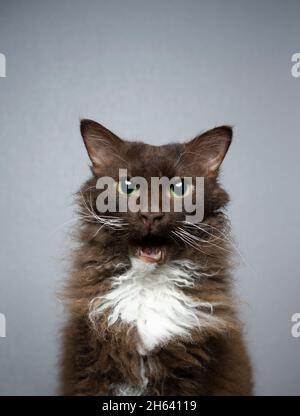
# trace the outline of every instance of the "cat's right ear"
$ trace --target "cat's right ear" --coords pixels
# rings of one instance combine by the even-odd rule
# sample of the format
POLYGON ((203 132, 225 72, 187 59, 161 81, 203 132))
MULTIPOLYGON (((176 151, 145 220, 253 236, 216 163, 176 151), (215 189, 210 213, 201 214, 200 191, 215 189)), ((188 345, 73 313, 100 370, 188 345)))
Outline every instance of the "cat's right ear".
POLYGON ((80 123, 80 129, 83 140, 89 156, 92 163, 92 168, 95 174, 100 173, 105 167, 109 165, 117 158, 121 151, 122 147, 124 143, 121 139, 109 130, 100 124, 92 120, 87 119, 83 119, 80 123))

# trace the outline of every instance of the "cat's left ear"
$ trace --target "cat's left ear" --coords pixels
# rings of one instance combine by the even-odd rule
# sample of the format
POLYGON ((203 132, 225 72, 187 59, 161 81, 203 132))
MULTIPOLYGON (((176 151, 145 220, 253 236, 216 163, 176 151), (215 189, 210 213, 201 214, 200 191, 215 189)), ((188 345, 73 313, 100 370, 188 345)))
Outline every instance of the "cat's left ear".
POLYGON ((206 132, 195 138, 186 144, 186 150, 187 156, 193 164, 198 163, 205 167, 206 173, 208 175, 216 175, 221 164, 228 150, 232 140, 232 128, 228 126, 221 126, 206 132))
POLYGON ((109 130, 100 124, 92 120, 82 119, 80 124, 80 128, 82 137, 89 156, 92 163, 92 166, 94 173, 100 172, 109 165, 111 165, 114 160, 118 159, 123 147, 124 141, 109 130))

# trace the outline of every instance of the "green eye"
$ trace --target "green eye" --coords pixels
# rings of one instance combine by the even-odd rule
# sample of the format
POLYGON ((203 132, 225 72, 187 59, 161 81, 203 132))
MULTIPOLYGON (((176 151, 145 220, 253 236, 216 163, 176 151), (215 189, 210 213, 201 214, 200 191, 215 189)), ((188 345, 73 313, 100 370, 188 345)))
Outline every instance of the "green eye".
POLYGON ((186 182, 182 179, 183 180, 176 182, 178 183, 172 184, 170 186, 170 195, 176 198, 182 198, 190 194, 193 188, 192 184, 186 182))
POLYGON ((121 194, 128 195, 132 195, 138 192, 139 188, 130 181, 130 179, 124 178, 118 182, 117 188, 119 193, 121 194))

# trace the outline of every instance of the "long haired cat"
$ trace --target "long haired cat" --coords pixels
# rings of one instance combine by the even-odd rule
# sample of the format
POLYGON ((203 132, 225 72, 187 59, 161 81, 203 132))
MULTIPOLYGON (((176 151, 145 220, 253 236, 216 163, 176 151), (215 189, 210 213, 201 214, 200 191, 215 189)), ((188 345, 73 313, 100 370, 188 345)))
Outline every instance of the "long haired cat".
MULTIPOLYGON (((243 340, 242 327, 236 314, 234 297, 231 292, 230 257, 232 250, 229 235, 229 224, 223 210, 230 199, 218 182, 218 174, 221 163, 231 143, 232 131, 230 127, 224 126, 213 129, 187 142, 157 146, 123 140, 96 122, 84 119, 81 123, 81 133, 92 164, 92 176, 82 187, 77 196, 79 215, 79 245, 75 252, 73 270, 66 285, 65 295, 68 312, 68 320, 64 329, 63 352, 61 363, 61 394, 69 395, 252 395, 251 367, 243 340), (160 208, 156 211, 98 212, 96 202, 99 193, 96 184, 99 177, 113 177, 118 198, 125 195, 129 198, 134 189, 131 185, 131 177, 140 176, 149 180, 153 177, 181 178, 190 177, 204 177, 204 218, 197 223, 186 221, 186 212, 163 212, 160 208), (118 169, 127 169, 128 176, 120 181, 118 169)), ((184 180, 177 189, 170 187, 169 199, 185 198, 184 180)))

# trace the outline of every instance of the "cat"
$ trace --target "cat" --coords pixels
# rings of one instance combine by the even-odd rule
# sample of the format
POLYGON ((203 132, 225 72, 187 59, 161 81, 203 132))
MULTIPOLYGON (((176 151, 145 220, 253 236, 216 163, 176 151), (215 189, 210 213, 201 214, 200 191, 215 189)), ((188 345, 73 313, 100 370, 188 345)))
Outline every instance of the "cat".
MULTIPOLYGON (((81 120, 81 135, 91 161, 92 177, 83 185, 77 195, 79 222, 78 238, 79 244, 74 253, 73 268, 67 281, 64 292, 68 314, 63 333, 60 394, 65 395, 153 395, 157 396, 214 395, 252 395, 253 388, 251 364, 243 338, 243 327, 237 316, 235 299, 231 289, 232 246, 229 234, 229 223, 224 210, 230 198, 218 181, 220 166, 232 141, 232 129, 225 125, 208 131, 187 142, 157 146, 123 140, 103 126, 91 120, 81 120), (132 176, 141 176, 149 180, 153 177, 204 177, 204 213, 202 221, 197 223, 187 222, 185 212, 137 211, 98 213, 97 208, 97 179, 104 176, 113 178, 119 193, 130 194, 133 189, 130 185, 132 176), (128 177, 120 181, 118 174, 120 168, 128 170, 128 177)), ((184 191, 174 196, 174 186, 168 198, 185 198, 184 191)))

